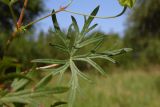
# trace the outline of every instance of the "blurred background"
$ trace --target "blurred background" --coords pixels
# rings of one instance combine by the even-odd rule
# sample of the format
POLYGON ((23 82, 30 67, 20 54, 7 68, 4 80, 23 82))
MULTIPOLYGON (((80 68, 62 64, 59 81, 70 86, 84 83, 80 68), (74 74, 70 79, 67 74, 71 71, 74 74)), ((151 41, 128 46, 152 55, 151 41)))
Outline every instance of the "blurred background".
MULTIPOLYGON (((117 63, 115 64, 101 60, 96 60, 105 70, 109 74, 107 78, 101 77, 97 74, 92 75, 96 84, 89 85, 84 83, 83 93, 82 94, 77 101, 75 107, 120 107, 160 107, 160 39, 160 0, 137 0, 136 6, 132 9, 128 9, 126 13, 122 16, 118 18, 114 19, 105 20, 99 19, 95 19, 93 23, 97 23, 100 25, 94 31, 88 34, 88 36, 97 33, 97 35, 106 35, 107 37, 102 45, 101 49, 105 49, 112 50, 122 48, 131 48, 134 50, 132 52, 122 55, 116 56, 117 63)), ((6 56, 15 57, 26 69, 31 66, 30 61, 37 58, 62 58, 65 56, 60 52, 49 45, 49 43, 53 43, 57 41, 55 36, 53 32, 54 30, 52 24, 51 18, 48 18, 37 24, 29 28, 29 30, 18 38, 14 40, 6 53, 6 56)), ((101 16, 111 16, 118 13, 123 9, 119 5, 117 0, 75 0, 71 6, 67 9, 77 12, 86 13, 90 13, 97 5, 101 5, 98 15, 101 16)), ((25 15, 24 24, 48 14, 51 13, 52 9, 57 9, 61 6, 64 6, 67 2, 67 0, 29 0, 29 4, 26 11, 25 15)), ((0 56, 2 56, 4 46, 8 38, 13 30, 13 23, 8 7, 0 2, 0 56)), ((58 14, 58 18, 60 25, 65 32, 71 22, 71 14, 63 12, 58 14)), ((93 69, 88 65, 79 62, 79 68, 88 73, 93 74, 93 69)), ((23 3, 23 0, 18 3, 14 5, 14 9, 17 15, 18 16, 23 3)), ((80 29, 83 24, 83 16, 73 15, 77 18, 80 29)), ((84 51, 89 49, 91 47, 87 46, 84 51)))

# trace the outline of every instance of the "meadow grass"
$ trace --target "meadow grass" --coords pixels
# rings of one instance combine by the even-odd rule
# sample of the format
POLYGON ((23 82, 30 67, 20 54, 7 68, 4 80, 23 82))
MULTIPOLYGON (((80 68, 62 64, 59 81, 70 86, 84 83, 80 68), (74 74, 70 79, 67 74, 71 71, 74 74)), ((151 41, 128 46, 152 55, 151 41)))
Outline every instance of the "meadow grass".
MULTIPOLYGON (((89 73, 89 74, 93 81, 92 85, 83 80, 80 81, 80 90, 78 93, 77 98, 75 102, 75 106, 73 107, 160 107, 160 73, 157 68, 157 71, 151 72, 145 72, 141 70, 132 71, 118 72, 110 74, 106 77, 89 73)), ((65 81, 68 81, 69 77, 68 72, 64 77, 63 81, 64 85, 68 82, 65 81)), ((51 83, 53 85, 54 82, 57 83, 55 80, 58 80, 56 79, 51 83)), ((61 107, 67 107, 67 105, 65 105, 61 107)), ((63 96, 64 95, 60 96, 63 97, 63 96)))

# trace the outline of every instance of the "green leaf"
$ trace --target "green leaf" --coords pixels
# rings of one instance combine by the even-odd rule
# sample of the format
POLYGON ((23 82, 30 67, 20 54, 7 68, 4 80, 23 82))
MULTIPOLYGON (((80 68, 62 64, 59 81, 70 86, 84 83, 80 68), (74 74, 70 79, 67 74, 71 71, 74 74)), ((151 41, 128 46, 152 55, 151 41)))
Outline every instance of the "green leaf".
POLYGON ((52 105, 50 106, 52 107, 56 107, 62 105, 67 104, 67 102, 61 101, 57 102, 56 102, 52 105))
POLYGON ((51 44, 50 42, 50 46, 52 46, 60 50, 65 52, 69 52, 68 48, 67 48, 62 45, 56 44, 51 44))
POLYGON ((86 32, 87 33, 91 31, 96 28, 98 24, 95 24, 89 28, 86 32))
POLYGON ((40 96, 46 97, 52 94, 58 94, 63 93, 69 90, 68 89, 67 87, 57 87, 55 88, 46 88, 35 90, 30 89, 26 89, 21 91, 9 93, 6 95, 0 98, 0 102, 5 103, 3 102, 8 103, 14 103, 12 102, 18 103, 22 103, 33 104, 33 106, 37 97, 42 97, 40 96))
MULTIPOLYGON (((55 31, 61 31, 61 30, 58 23, 57 19, 56 14, 53 14, 52 17, 53 24, 55 29, 55 31)), ((55 13, 55 10, 53 9, 52 13, 55 13)))
POLYGON ((96 16, 99 10, 99 7, 101 6, 97 6, 90 15, 92 15, 90 16, 89 17, 86 21, 86 22, 83 27, 81 34, 83 35, 86 34, 86 31, 90 25, 94 18, 95 17, 91 17, 94 16, 96 16))
POLYGON ((43 78, 36 84, 35 89, 42 88, 46 86, 52 79, 52 74, 50 74, 48 75, 43 78))
POLYGON ((72 21, 75 31, 75 32, 79 33, 79 29, 76 19, 75 20, 74 16, 71 16, 72 21))
POLYGON ((95 62, 89 58, 76 58, 75 60, 83 61, 87 62, 100 72, 100 73, 104 75, 105 73, 105 71, 95 62))
POLYGON ((126 53, 132 51, 134 49, 128 48, 121 48, 123 49, 119 49, 111 51, 106 51, 103 53, 100 54, 104 54, 110 56, 114 56, 126 53))
POLYGON ((71 88, 70 89, 69 102, 69 107, 73 107, 74 102, 76 98, 76 94, 78 87, 79 83, 78 85, 78 76, 77 72, 73 66, 73 62, 74 63, 71 59, 70 61, 70 67, 72 74, 71 81, 70 82, 71 88))
MULTIPOLYGON (((16 91, 26 86, 30 81, 26 79, 18 79, 20 80, 15 79, 12 83, 11 86, 13 91, 16 91)), ((30 72, 26 74, 27 77, 32 78, 34 75, 34 71, 28 71, 30 72)))
POLYGON ((76 71, 79 76, 88 81, 91 82, 91 80, 82 72, 78 69, 74 62, 73 61, 70 65, 73 70, 76 71))
POLYGON ((55 34, 55 36, 59 36, 58 37, 63 43, 65 48, 67 48, 67 38, 63 35, 66 35, 64 33, 60 31, 56 31, 55 34))
MULTIPOLYGON (((67 42, 65 37, 62 35, 64 35, 60 28, 60 27, 57 20, 56 14, 53 14, 52 17, 52 19, 55 31, 56 31, 56 36, 57 36, 61 39, 65 46, 67 46, 67 42)), ((55 10, 53 9, 52 13, 55 13, 55 10)))
POLYGON ((73 24, 70 24, 69 29, 68 27, 67 38, 68 39, 72 38, 71 37, 71 33, 73 32, 72 29, 73 24))
POLYGON ((137 0, 118 0, 121 5, 127 7, 132 8, 134 5, 136 1, 137 0))
POLYGON ((84 16, 84 23, 86 23, 87 19, 87 18, 84 14, 83 18, 84 16))
POLYGON ((36 63, 40 63, 53 64, 65 64, 67 60, 63 60, 51 59, 34 59, 36 60, 32 60, 31 62, 36 63))
POLYGON ((93 43, 104 39, 104 37, 103 36, 99 36, 97 37, 92 37, 86 40, 79 44, 80 45, 76 48, 80 48, 93 43))

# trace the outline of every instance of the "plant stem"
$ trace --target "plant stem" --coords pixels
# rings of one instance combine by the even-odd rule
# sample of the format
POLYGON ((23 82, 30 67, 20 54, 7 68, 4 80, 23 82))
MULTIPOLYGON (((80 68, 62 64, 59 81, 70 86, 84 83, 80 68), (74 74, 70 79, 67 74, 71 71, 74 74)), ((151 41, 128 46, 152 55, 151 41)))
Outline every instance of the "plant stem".
POLYGON ((45 16, 41 18, 31 22, 28 24, 24 26, 23 25, 24 29, 25 29, 34 24, 42 20, 43 20, 48 17, 53 15, 54 14, 59 13, 57 12, 61 12, 59 11, 60 10, 56 11, 55 12, 45 16))
POLYGON ((82 13, 72 11, 68 10, 63 10, 66 12, 68 12, 74 14, 85 16, 97 18, 102 19, 106 19, 115 18, 120 16, 124 14, 127 8, 128 7, 124 7, 122 11, 118 14, 114 16, 108 16, 110 17, 106 16, 94 16, 82 13))
POLYGON ((20 28, 22 23, 25 11, 25 10, 27 6, 28 0, 25 0, 24 3, 23 7, 21 11, 20 16, 17 23, 17 27, 20 28))
POLYGON ((36 20, 31 22, 24 26, 22 27, 25 29, 34 24, 42 20, 44 20, 44 19, 49 17, 59 12, 63 11, 67 8, 72 4, 73 0, 69 0, 71 1, 65 6, 63 7, 59 7, 61 8, 56 11, 50 14, 36 20))

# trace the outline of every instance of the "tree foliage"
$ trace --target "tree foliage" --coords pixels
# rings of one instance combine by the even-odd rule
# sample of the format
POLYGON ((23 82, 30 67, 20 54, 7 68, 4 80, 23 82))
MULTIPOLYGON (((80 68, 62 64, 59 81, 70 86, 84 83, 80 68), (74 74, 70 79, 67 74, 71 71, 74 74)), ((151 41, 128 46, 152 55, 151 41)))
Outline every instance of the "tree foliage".
POLYGON ((158 0, 139 0, 136 5, 134 10, 133 10, 129 16, 128 21, 128 25, 126 31, 125 37, 125 41, 126 45, 130 45, 133 49, 135 49, 134 59, 137 59, 142 58, 142 60, 150 62, 151 61, 155 62, 159 62, 160 60, 158 48, 160 45, 160 19, 160 1, 158 0))

